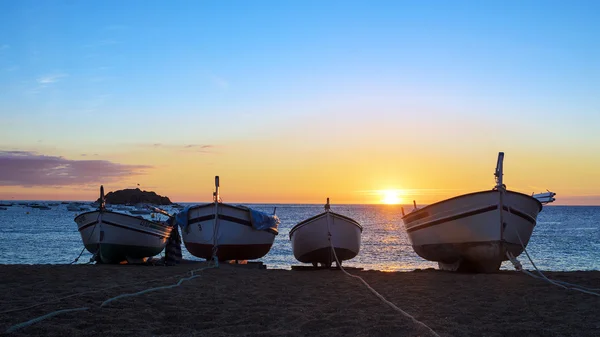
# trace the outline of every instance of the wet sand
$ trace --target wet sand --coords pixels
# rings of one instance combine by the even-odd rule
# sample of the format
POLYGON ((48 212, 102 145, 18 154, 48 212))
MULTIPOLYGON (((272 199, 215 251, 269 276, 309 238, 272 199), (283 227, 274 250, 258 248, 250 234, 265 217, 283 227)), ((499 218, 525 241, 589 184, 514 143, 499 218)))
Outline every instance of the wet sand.
MULTIPOLYGON (((199 272, 200 277, 185 282, 179 287, 116 300, 101 308, 100 304, 111 297, 175 283, 190 270, 202 267, 198 264, 185 264, 174 267, 85 265, 68 266, 32 265, 0 265, 0 333, 14 325, 60 309, 89 307, 89 310, 61 314, 16 331, 9 335, 90 336, 107 335, 178 336, 428 336, 428 332, 392 309, 371 293, 360 281, 344 275, 341 271, 323 270, 314 271, 262 270, 241 266, 221 265, 219 269, 210 269, 199 272), (46 304, 19 311, 6 312, 40 303, 46 304), (56 302, 49 302, 70 295, 76 295, 56 302)), ((458 274, 431 270, 400 273, 353 270, 353 274, 360 275, 376 290, 393 303, 444 336, 600 336, 600 298, 574 291, 568 291, 516 272, 504 272, 482 275, 458 274)), ((548 277, 600 289, 600 271, 587 272, 547 272, 548 277)))

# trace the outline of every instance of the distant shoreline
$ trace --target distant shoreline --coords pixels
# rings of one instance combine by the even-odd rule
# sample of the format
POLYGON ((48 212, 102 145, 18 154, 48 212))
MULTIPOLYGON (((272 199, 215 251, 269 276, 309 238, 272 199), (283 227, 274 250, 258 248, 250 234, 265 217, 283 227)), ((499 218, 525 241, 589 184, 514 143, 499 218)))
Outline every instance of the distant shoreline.
MULTIPOLYGON (((255 205, 270 205, 293 206, 301 205, 302 206, 323 206, 325 203, 269 203, 251 202, 227 201, 227 203, 232 204, 255 205)), ((408 211, 412 209, 413 205, 412 203, 408 204, 395 204, 373 203, 338 203, 330 205, 333 207, 340 206, 372 206, 376 205, 394 207, 404 207, 408 211)), ((27 200, 5 199, 0 198, 0 202, 14 203, 27 202, 77 202, 92 203, 95 201, 89 200, 56 200, 52 199, 34 200, 35 199, 27 200)), ((544 205, 544 208, 549 207, 600 207, 600 205, 587 205, 585 204, 579 205, 561 204, 555 201, 551 204, 544 205)), ((214 202, 209 200, 210 201, 172 201, 172 204, 204 204, 214 202)), ((430 204, 418 204, 418 207, 423 207, 430 204)))

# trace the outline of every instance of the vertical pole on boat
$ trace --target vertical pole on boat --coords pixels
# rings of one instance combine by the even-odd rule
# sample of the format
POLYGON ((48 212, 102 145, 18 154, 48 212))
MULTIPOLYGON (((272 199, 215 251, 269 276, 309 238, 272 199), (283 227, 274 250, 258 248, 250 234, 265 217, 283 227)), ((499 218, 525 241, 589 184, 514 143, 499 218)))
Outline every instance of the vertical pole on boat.
POLYGON ((496 183, 496 188, 498 188, 499 189, 503 187, 503 166, 504 152, 499 152, 498 157, 496 169, 495 174, 494 172, 496 183))
POLYGON ((99 210, 102 211, 105 209, 104 189, 103 186, 104 185, 101 185, 100 190, 100 191, 99 210))
POLYGON ((495 175, 496 184, 495 189, 499 191, 499 217, 501 237, 501 241, 504 241, 504 233, 505 229, 504 216, 504 196, 506 189, 503 183, 503 166, 504 152, 499 152, 498 157, 495 175))
POLYGON ((325 215, 327 223, 328 239, 331 249, 329 253, 329 255, 328 260, 326 264, 327 268, 330 268, 333 261, 335 252, 334 251, 334 246, 332 242, 332 237, 330 225, 330 219, 331 215, 329 214, 330 210, 330 200, 328 196, 327 201, 327 202, 324 207, 325 209, 326 214, 325 215))
POLYGON ((213 259, 217 259, 216 252, 217 254, 218 246, 218 236, 217 234, 218 230, 219 198, 220 200, 219 189, 219 176, 215 176, 215 183, 216 189, 214 193, 213 194, 213 199, 215 208, 214 209, 214 216, 215 214, 213 229, 213 242, 212 257, 213 259))
POLYGON ((220 199, 219 190, 219 176, 215 176, 215 182, 216 190, 213 195, 213 201, 217 202, 218 203, 220 199))
POLYGON ((416 200, 413 200, 413 204, 415 211, 417 209, 416 200))

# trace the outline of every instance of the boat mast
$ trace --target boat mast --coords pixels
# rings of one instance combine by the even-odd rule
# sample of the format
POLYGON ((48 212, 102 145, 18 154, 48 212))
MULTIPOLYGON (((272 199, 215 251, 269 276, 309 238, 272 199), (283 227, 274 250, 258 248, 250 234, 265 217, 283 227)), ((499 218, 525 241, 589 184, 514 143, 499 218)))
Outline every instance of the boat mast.
POLYGON ((100 190, 99 210, 102 211, 105 209, 105 205, 104 192, 103 185, 101 185, 100 190))
POLYGON ((219 176, 215 176, 215 183, 216 189, 213 193, 213 199, 215 207, 214 212, 215 217, 213 227, 213 236, 212 259, 218 259, 217 255, 218 247, 218 236, 217 234, 219 226, 219 203, 220 199, 219 190, 219 176))
POLYGON ((330 204, 329 197, 327 198, 327 202, 325 206, 324 207, 327 212, 329 212, 330 208, 330 204))
POLYGON ((220 202, 219 187, 219 176, 215 176, 215 182, 216 190, 217 191, 213 192, 213 201, 216 203, 220 202))
POLYGON ((506 188, 503 183, 503 164, 504 152, 499 152, 498 157, 496 169, 495 174, 494 172, 496 184, 495 190, 496 189, 506 188))

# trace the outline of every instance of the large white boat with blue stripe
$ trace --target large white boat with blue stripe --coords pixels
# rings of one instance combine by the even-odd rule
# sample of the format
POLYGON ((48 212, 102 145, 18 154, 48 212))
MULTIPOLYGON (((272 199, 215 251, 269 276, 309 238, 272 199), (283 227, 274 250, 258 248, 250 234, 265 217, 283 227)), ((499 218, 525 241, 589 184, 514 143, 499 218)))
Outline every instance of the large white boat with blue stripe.
POLYGON ((410 213, 402 216, 409 238, 416 253, 425 259, 438 262, 440 269, 471 272, 490 272, 497 271, 503 261, 508 260, 507 253, 517 256, 522 253, 528 243, 536 223, 536 219, 544 204, 554 201, 555 193, 551 192, 534 195, 528 195, 508 190, 502 182, 504 153, 500 151, 495 174, 497 184, 492 190, 476 192, 458 196, 420 208, 416 208, 410 213))
POLYGON ((164 249, 173 227, 166 223, 153 221, 121 213, 109 211, 104 208, 103 189, 101 186, 101 204, 98 210, 83 213, 74 218, 85 247, 89 252, 95 255, 98 260, 104 263, 119 263, 123 261, 137 262, 146 258, 157 255, 164 249))
POLYGON ((197 257, 209 260, 215 258, 220 261, 231 260, 252 260, 261 258, 269 252, 278 233, 279 218, 274 214, 269 214, 246 207, 222 203, 219 194, 219 177, 215 176, 216 191, 213 195, 213 202, 206 204, 187 207, 176 215, 177 224, 182 228, 181 233, 185 246, 189 253, 197 257))

